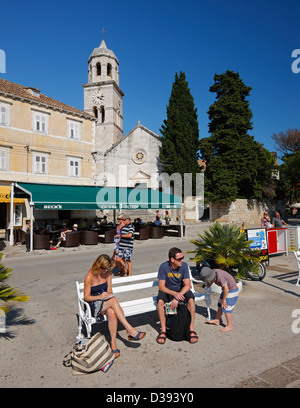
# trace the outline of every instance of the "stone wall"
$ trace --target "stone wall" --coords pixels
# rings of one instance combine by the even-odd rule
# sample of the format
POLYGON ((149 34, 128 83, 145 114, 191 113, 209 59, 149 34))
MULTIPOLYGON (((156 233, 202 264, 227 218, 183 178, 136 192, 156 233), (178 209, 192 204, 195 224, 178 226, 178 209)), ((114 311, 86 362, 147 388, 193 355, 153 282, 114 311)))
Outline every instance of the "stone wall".
POLYGON ((210 221, 228 222, 240 225, 244 222, 246 227, 252 225, 260 226, 262 216, 264 211, 268 211, 271 218, 271 220, 274 215, 275 209, 278 209, 281 213, 283 215, 285 211, 285 202, 282 200, 276 200, 261 202, 257 200, 238 199, 234 202, 224 204, 216 203, 210 203, 210 221))

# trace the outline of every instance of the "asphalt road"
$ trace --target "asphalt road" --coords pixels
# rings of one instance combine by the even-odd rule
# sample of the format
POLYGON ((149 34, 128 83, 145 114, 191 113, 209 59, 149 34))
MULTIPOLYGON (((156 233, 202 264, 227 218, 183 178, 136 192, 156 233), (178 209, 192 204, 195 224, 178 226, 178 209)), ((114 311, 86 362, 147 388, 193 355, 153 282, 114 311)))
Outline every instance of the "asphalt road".
MULTIPOLYGON (((29 302, 16 304, 7 317, 7 332, 0 335, 0 388, 47 387, 69 388, 76 387, 126 388, 136 393, 139 388, 156 389, 165 388, 174 390, 208 387, 216 388, 235 387, 300 387, 300 351, 299 347, 300 331, 300 287, 296 287, 297 267, 293 254, 276 256, 271 259, 266 278, 261 282, 243 281, 243 288, 233 315, 234 331, 222 334, 218 327, 205 324, 206 310, 202 302, 197 306, 195 327, 200 341, 194 345, 187 342, 173 342, 169 340, 163 345, 158 345, 155 340, 159 330, 158 318, 155 312, 129 318, 130 324, 148 333, 142 342, 128 342, 125 328, 119 327, 117 342, 121 355, 107 373, 99 373, 77 377, 72 375, 71 368, 64 367, 63 358, 74 346, 77 333, 75 280, 82 280, 96 257, 102 252, 112 253, 113 244, 100 247, 60 252, 53 251, 39 255, 5 258, 3 263, 14 270, 9 284, 20 289, 32 298, 29 302)), ((194 249, 189 239, 197 235, 190 234, 184 239, 151 240, 134 244, 133 274, 156 271, 160 263, 167 259, 168 248, 178 246, 184 251, 194 249)), ((218 295, 212 294, 212 315, 215 315, 218 295)), ((108 336, 107 324, 103 323, 102 332, 108 336)), ((186 260, 192 267, 193 263, 186 253, 186 260)))

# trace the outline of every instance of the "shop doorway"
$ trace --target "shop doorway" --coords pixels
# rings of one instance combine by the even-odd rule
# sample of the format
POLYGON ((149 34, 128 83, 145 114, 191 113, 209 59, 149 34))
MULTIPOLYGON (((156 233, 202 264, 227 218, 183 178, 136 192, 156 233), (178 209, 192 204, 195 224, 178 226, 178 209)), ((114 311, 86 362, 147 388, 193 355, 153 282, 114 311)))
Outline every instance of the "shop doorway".
POLYGON ((7 218, 7 204, 5 203, 0 203, 0 229, 4 229, 6 228, 7 218))

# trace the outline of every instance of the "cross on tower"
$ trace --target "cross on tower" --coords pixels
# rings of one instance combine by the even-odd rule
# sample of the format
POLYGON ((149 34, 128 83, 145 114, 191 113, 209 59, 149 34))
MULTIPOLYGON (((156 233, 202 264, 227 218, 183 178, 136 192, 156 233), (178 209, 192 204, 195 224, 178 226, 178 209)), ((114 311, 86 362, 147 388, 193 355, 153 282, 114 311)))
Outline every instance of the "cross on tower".
POLYGON ((102 32, 102 38, 104 41, 104 33, 106 32, 103 27, 102 32))

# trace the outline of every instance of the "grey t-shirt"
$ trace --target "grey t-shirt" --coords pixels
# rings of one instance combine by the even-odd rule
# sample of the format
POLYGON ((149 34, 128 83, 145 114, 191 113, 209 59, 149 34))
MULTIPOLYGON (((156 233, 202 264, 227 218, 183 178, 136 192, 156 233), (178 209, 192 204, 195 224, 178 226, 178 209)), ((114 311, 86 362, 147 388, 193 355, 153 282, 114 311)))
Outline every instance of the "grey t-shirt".
POLYGON ((190 278, 188 265, 184 262, 183 262, 181 266, 174 270, 170 267, 169 261, 166 261, 160 265, 158 273, 158 279, 161 280, 165 280, 165 285, 168 289, 173 290, 177 292, 180 292, 181 288, 182 288, 184 283, 184 279, 188 279, 190 278))
POLYGON ((222 287, 226 284, 228 285, 228 287, 229 291, 235 289, 237 286, 236 282, 232 275, 225 271, 220 269, 215 269, 216 273, 216 277, 215 284, 222 287))
POLYGON ((272 223, 274 226, 274 228, 282 228, 283 224, 282 220, 279 216, 279 218, 273 217, 272 222, 272 223))

